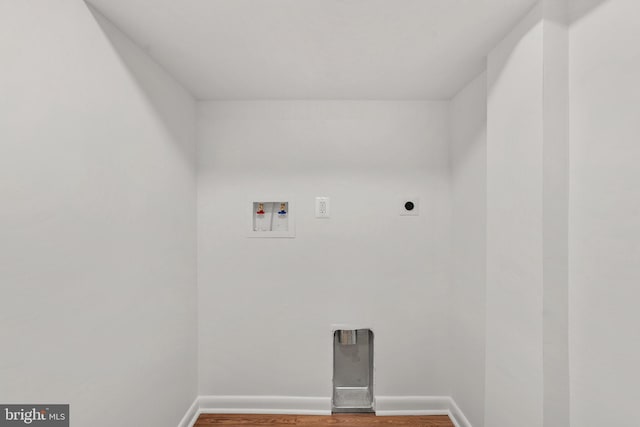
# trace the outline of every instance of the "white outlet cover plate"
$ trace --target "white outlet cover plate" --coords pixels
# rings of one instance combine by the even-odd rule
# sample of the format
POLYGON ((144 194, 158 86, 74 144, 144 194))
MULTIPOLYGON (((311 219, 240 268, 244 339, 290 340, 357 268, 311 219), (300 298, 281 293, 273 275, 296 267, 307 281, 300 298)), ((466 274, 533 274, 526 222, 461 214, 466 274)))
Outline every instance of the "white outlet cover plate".
POLYGON ((410 196, 408 197, 403 197, 399 199, 398 203, 399 215, 404 216, 419 216, 420 208, 420 202, 419 197, 410 196), (410 211, 405 208, 405 204, 410 201, 414 204, 414 208, 410 211))
POLYGON ((315 212, 316 218, 330 218, 330 198, 325 196, 321 197, 315 197, 315 212), (325 208, 323 213, 321 207, 324 203, 325 208))

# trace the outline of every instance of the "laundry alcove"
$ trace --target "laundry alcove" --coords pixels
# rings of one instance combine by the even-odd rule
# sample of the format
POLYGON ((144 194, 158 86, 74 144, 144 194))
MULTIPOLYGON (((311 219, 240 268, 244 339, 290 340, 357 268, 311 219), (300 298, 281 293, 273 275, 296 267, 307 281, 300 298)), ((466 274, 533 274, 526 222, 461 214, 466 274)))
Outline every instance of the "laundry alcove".
POLYGON ((638 394, 637 285, 638 199, 638 49, 640 4, 631 0, 151 0, 7 0, 0 2, 0 202, 0 405, 70 405, 70 425, 101 427, 118 425, 193 427, 200 414, 323 416, 358 413, 355 417, 434 416, 460 427, 632 426, 638 394))

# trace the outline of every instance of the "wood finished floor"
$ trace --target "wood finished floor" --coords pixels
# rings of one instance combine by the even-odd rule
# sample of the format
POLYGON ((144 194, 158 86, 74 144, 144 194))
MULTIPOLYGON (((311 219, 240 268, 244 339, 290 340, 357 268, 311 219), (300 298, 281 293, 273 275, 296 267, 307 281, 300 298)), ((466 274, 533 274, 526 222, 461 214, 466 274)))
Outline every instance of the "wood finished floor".
POLYGON ((223 426, 230 427, 247 427, 252 426, 287 427, 291 426, 314 427, 332 426, 343 427, 374 427, 378 426, 397 427, 455 427, 448 416, 390 416, 378 417, 373 414, 339 414, 328 416, 277 415, 219 414, 201 414, 193 427, 223 426))

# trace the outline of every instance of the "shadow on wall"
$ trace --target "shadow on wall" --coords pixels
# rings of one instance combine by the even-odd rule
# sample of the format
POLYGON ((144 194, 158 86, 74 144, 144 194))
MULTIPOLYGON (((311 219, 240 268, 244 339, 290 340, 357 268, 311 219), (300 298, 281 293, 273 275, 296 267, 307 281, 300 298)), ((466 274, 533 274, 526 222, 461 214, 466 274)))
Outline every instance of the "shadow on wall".
POLYGON ((506 68, 505 64, 507 64, 515 49, 529 32, 541 22, 543 4, 545 0, 541 0, 533 5, 520 19, 516 25, 507 32, 500 43, 490 52, 487 58, 487 101, 489 102, 491 96, 494 92, 494 86, 501 81, 501 77, 506 68), (500 65, 500 69, 496 70, 494 64, 500 65))
POLYGON ((570 24, 572 24, 590 13, 595 9, 599 7, 610 0, 569 0, 569 16, 570 24))
POLYGON ((158 64, 149 57, 147 53, 130 39, 95 8, 87 4, 87 7, 131 77, 159 121, 166 130, 172 142, 176 144, 176 148, 191 168, 195 163, 195 115, 196 105, 194 97, 177 81, 158 64))
MULTIPOLYGON (((567 0, 568 4, 568 24, 571 25, 601 6, 611 0, 567 0)), ((540 19, 532 19, 536 17, 528 15, 533 13, 534 9, 542 7, 543 3, 550 0, 542 0, 537 3, 523 15, 520 22, 517 26, 518 31, 516 33, 513 28, 509 30, 510 34, 506 36, 516 41, 520 39, 539 23, 540 19)), ((494 80, 488 82, 487 93, 489 97, 492 92, 493 84, 500 80, 499 73, 494 80)), ((540 9, 540 16, 542 16, 542 9, 540 9)))

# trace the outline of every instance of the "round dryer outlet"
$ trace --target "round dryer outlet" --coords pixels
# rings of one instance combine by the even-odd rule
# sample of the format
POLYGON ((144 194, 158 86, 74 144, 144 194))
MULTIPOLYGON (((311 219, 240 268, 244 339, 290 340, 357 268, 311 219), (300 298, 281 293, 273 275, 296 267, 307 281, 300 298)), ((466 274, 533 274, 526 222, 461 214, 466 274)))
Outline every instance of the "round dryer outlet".
POLYGON ((399 214, 402 216, 419 216, 419 197, 404 197, 400 199, 399 206, 399 214))

